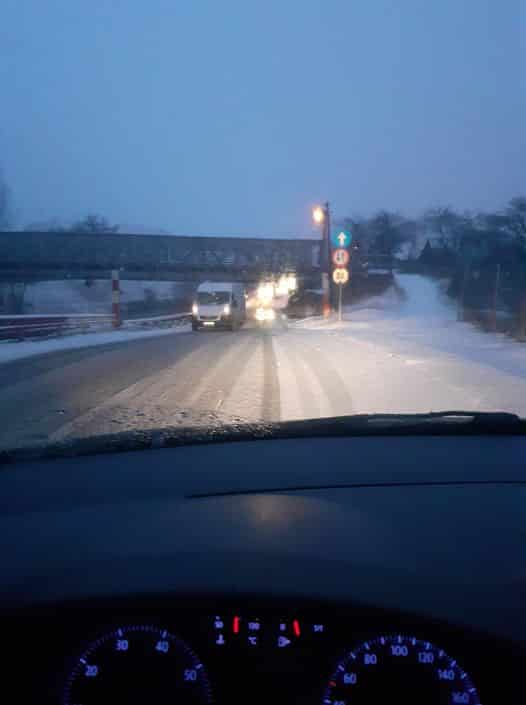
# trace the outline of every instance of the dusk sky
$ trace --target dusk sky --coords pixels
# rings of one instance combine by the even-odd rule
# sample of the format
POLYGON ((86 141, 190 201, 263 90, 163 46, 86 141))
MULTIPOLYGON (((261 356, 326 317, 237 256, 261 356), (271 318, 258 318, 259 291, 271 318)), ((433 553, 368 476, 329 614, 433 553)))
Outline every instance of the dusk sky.
POLYGON ((139 0, 2 0, 0 7, 0 166, 11 191, 18 226, 58 218, 68 223, 88 213, 100 213, 113 222, 148 226, 182 234, 300 235, 311 231, 310 206, 329 198, 336 215, 368 214, 381 207, 414 214, 431 205, 448 204, 461 209, 498 208, 526 189, 526 3, 519 0, 139 0))

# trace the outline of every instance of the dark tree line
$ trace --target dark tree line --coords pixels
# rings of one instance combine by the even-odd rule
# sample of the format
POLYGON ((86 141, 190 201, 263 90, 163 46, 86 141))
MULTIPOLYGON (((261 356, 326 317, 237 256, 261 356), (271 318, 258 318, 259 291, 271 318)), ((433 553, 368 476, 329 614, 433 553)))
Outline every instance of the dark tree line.
POLYGON ((353 217, 344 218, 340 223, 351 228, 355 239, 360 245, 372 252, 397 256, 403 249, 408 257, 416 257, 428 237, 434 246, 447 250, 456 255, 469 243, 484 243, 493 245, 498 243, 511 242, 526 248, 526 196, 518 196, 511 199, 504 209, 493 212, 459 212, 448 206, 440 206, 428 209, 416 218, 408 218, 397 212, 382 210, 367 218, 353 217))
POLYGON ((119 225, 111 225, 106 218, 95 214, 90 214, 81 220, 73 224, 69 229, 71 232, 82 233, 116 233, 119 229, 119 225))
POLYGON ((42 223, 34 223, 25 227, 25 230, 32 231, 39 231, 68 232, 81 234, 86 233, 115 233, 119 231, 119 225, 112 225, 105 217, 94 214, 90 214, 68 226, 57 218, 54 218, 42 223))

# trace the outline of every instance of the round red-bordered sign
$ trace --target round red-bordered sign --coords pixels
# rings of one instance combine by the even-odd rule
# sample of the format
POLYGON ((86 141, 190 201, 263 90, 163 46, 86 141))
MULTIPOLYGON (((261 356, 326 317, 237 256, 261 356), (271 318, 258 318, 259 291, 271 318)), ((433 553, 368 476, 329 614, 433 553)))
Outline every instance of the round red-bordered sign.
POLYGON ((336 248, 332 253, 332 260, 333 264, 337 267, 347 267, 348 263, 349 263, 350 257, 348 250, 341 248, 336 248))

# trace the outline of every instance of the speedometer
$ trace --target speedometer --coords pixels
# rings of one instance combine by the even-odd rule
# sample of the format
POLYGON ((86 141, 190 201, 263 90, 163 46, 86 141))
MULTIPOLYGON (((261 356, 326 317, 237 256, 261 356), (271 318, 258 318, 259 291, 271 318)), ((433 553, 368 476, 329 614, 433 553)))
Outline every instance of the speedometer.
POLYGON ((199 658, 184 641, 163 629, 148 625, 124 626, 105 634, 90 644, 78 659, 66 683, 64 705, 92 705, 126 703, 184 703, 190 705, 207 705, 213 701, 205 668, 199 658))
POLYGON ((323 705, 370 705, 374 703, 394 703, 405 705, 480 705, 479 695, 471 679, 458 663, 441 649, 430 643, 410 636, 386 635, 364 642, 344 656, 331 677, 323 697, 323 705))

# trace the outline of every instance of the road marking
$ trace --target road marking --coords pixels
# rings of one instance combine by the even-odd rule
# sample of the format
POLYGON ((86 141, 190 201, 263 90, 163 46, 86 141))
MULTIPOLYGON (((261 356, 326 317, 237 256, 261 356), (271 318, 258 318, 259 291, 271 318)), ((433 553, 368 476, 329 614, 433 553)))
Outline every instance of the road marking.
POLYGON ((217 403, 215 407, 216 412, 218 410, 223 402, 223 400, 224 399, 220 398, 217 403))

